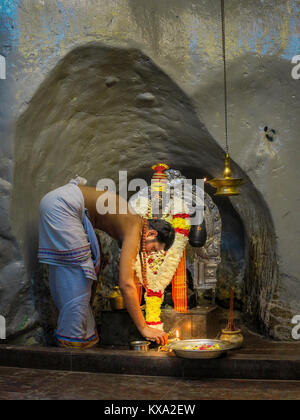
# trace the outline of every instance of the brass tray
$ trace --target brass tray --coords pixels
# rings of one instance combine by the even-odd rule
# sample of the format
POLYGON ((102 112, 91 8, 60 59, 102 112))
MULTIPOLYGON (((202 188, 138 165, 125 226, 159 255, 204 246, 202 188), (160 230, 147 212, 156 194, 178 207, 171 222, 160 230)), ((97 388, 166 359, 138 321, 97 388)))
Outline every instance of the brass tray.
POLYGON ((191 339, 189 340, 183 340, 170 344, 169 348, 173 350, 177 356, 185 358, 206 359, 216 358, 224 354, 229 350, 236 348, 233 345, 225 341, 209 339, 191 339), (183 348, 191 345, 194 346, 200 346, 204 344, 210 345, 219 344, 221 349, 215 350, 189 350, 183 348))

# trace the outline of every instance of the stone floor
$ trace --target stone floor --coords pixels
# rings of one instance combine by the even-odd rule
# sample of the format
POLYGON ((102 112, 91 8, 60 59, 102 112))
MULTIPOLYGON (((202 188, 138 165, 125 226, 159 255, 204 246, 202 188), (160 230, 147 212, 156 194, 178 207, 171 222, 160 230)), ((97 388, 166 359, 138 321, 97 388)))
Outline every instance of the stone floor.
POLYGON ((179 378, 156 377, 146 376, 136 376, 109 374, 85 373, 14 368, 10 367, 0 367, 0 400, 134 400, 222 400, 300 400, 300 381, 239 380, 223 379, 212 379, 190 380, 179 378))
POLYGON ((116 348, 99 346, 92 349, 82 351, 49 347, 28 347, 12 346, 5 344, 0 344, 0 366, 28 369, 35 369, 102 374, 147 375, 151 372, 151 376, 180 378, 197 380, 208 379, 250 380, 295 381, 300 381, 300 341, 289 343, 277 343, 254 336, 247 336, 243 347, 228 353, 225 357, 210 360, 182 359, 173 354, 159 353, 154 347, 149 353, 134 352, 125 348, 116 348))

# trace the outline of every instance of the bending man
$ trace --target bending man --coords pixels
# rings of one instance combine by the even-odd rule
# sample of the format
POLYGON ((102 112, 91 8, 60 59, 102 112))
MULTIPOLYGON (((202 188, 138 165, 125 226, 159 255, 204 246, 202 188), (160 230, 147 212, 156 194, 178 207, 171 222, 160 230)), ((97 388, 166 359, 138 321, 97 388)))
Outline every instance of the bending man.
MULTIPOLYGON (((136 287, 134 281, 134 263, 141 246, 142 224, 142 218, 133 211, 125 200, 114 194, 103 191, 97 191, 95 187, 79 185, 76 179, 44 196, 40 204, 39 261, 49 265, 50 287, 51 294, 59 312, 58 327, 55 334, 59 345, 68 347, 85 348, 95 345, 99 340, 90 303, 93 282, 97 280, 97 273, 99 269, 99 255, 93 227, 102 230, 122 244, 119 273, 119 283, 125 302, 126 307, 138 330, 146 338, 163 345, 167 342, 167 334, 161 331, 147 326, 146 322, 140 308, 136 287), (116 201, 115 211, 104 213, 99 206, 101 195, 105 193, 106 198, 116 201)), ((167 249, 172 245, 175 235, 174 229, 169 223, 159 220, 149 220, 146 235, 146 253, 167 249)), ((106 201, 102 206, 107 208, 106 201)))

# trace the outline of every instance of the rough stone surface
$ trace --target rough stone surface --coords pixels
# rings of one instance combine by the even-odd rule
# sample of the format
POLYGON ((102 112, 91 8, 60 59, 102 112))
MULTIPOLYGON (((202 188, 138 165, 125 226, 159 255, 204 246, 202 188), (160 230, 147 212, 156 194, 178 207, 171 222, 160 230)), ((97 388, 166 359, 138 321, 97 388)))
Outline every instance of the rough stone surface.
MULTIPOLYGON (((14 337, 27 328, 27 333, 41 319, 39 307, 46 292, 35 293, 38 201, 43 194, 79 173, 93 184, 103 176, 117 179, 119 169, 128 170, 129 179, 136 176, 150 177, 149 167, 158 160, 165 161, 191 177, 219 176, 223 168, 224 151, 221 36, 219 3, 206 0, 201 2, 173 0, 104 0, 100 2, 72 0, 46 2, 30 0, 5 0, 0 9, 0 53, 7 58, 7 81, 0 80, 0 114, 1 143, 0 148, 0 313, 7 317, 9 334, 14 337)), ((271 0, 247 2, 233 0, 227 12, 227 40, 229 100, 229 133, 234 175, 248 179, 242 195, 230 200, 243 226, 237 236, 239 245, 244 234, 244 252, 238 255, 228 243, 232 230, 223 237, 222 251, 224 264, 220 267, 219 298, 225 302, 230 284, 235 286, 239 302, 249 325, 277 339, 290 339, 292 317, 300 313, 299 246, 298 150, 300 82, 291 77, 293 56, 299 54, 296 34, 299 29, 299 6, 295 0, 271 0), (265 126, 275 131, 273 142, 265 139, 265 126)), ((110 252, 115 268, 106 268, 104 295, 117 279, 117 248, 110 252)), ((233 214, 230 210, 223 213, 225 217, 233 214)))
MULTIPOLYGON (((116 179, 118 169, 127 169, 129 179, 142 175, 150 176, 149 162, 165 161, 189 176, 198 177, 204 172, 216 177, 223 163, 224 154, 198 118, 188 97, 147 57, 135 49, 112 49, 99 44, 90 44, 74 50, 63 59, 44 82, 32 99, 25 113, 19 118, 16 129, 14 187, 12 198, 12 217, 15 236, 22 241, 25 258, 29 272, 34 270, 37 245, 37 228, 38 205, 42 196, 50 190, 59 186, 78 173, 95 185, 100 176, 116 179), (109 89, 104 86, 109 72, 114 72, 117 65, 120 82, 109 89), (149 105, 150 88, 156 92, 155 107, 149 105), (182 149, 187 147, 190 153, 182 160, 182 149), (136 102, 136 94, 144 100, 136 102)), ((264 294, 272 295, 275 285, 276 259, 271 241, 274 236, 272 222, 267 208, 249 179, 245 188, 246 194, 236 198, 239 213, 244 222, 247 237, 252 244, 253 253, 248 260, 256 262, 249 265, 249 277, 244 279, 250 293, 244 296, 246 312, 255 323, 263 322, 267 310, 264 294), (270 265, 266 267, 259 256, 262 251, 266 254, 270 265)), ((245 173, 236 165, 236 170, 245 178, 245 173)))
MULTIPOLYGON (((137 401, 154 400, 162 400, 162 404, 167 400, 181 401, 185 399, 188 410, 188 400, 299 400, 299 381, 276 381, 209 379, 194 380, 146 376, 142 377, 130 375, 85 373, 23 369, 8 367, 0 367, 0 400, 88 400, 103 401, 103 412, 107 400, 133 400, 137 401)), ((197 403, 193 414, 201 414, 201 404, 197 403)), ((109 408, 114 406, 110 404, 109 408)))

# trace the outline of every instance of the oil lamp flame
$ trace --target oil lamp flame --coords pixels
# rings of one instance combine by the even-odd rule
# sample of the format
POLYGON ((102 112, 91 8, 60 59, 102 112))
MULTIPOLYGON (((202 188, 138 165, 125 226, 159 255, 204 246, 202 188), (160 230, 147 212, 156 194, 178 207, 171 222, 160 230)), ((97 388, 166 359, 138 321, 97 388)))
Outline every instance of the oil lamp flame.
POLYGON ((171 337, 173 338, 169 338, 168 343, 168 345, 170 345, 176 342, 180 341, 180 334, 178 329, 174 329, 168 333, 168 337, 172 336, 171 337), (174 335, 175 332, 175 337, 174 335))

